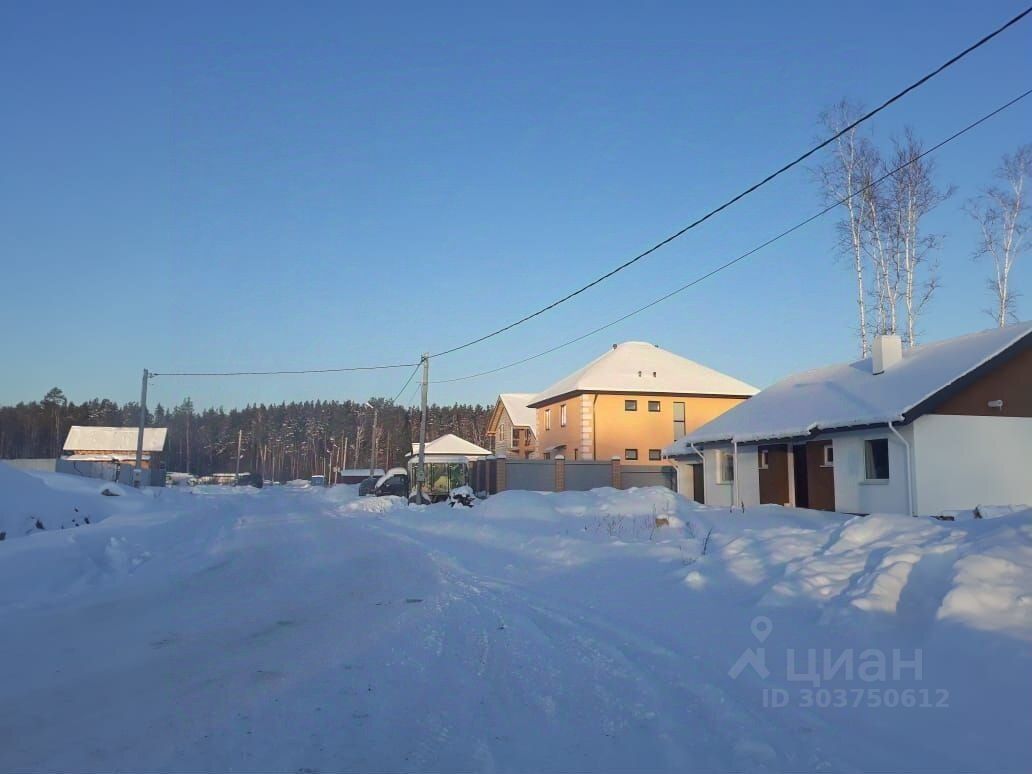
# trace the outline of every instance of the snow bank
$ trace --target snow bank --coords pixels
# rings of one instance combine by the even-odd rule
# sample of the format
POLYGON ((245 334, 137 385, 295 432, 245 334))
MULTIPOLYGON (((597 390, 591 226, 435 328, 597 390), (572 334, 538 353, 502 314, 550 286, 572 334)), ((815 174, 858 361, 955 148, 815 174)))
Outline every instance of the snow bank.
POLYGON ((98 482, 54 474, 13 477, 0 477, 0 504, 17 499, 33 511, 57 508, 69 498, 89 498, 110 509, 102 523, 0 544, 0 726, 15 743, 0 746, 0 770, 506 770, 529 771, 1021 770, 1027 768, 1032 662, 1032 513, 954 523, 887 515, 859 518, 770 506, 737 511, 695 505, 663 489, 555 493, 507 492, 466 508, 409 505, 401 498, 359 498, 354 487, 135 491, 101 499, 98 482), (845 682, 833 686, 897 697, 904 690, 949 695, 942 708, 869 705, 823 706, 803 703, 800 690, 814 687, 785 675, 786 652, 805 669, 805 653, 860 656, 869 649, 910 658, 922 647, 922 675, 907 671, 907 681, 845 682), (740 655, 762 646, 769 673, 730 673, 740 655), (791 699, 778 709, 762 704, 772 688, 791 699))
POLYGON ((1000 516, 987 524, 972 523, 969 534, 974 539, 972 544, 963 548, 951 572, 951 584, 936 615, 940 620, 958 622, 979 630, 1004 632, 1032 642, 1032 511, 1026 510, 1009 516, 1000 516))
POLYGON ((9 540, 46 530, 57 530, 97 523, 118 510, 117 497, 106 497, 100 493, 105 490, 124 496, 139 495, 134 490, 107 481, 55 473, 21 471, 0 462, 0 532, 9 540))

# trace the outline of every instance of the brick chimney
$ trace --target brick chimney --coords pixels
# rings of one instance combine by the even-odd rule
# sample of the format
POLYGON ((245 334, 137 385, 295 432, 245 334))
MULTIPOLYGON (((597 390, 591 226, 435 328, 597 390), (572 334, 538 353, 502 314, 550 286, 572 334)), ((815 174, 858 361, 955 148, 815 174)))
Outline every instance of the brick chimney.
POLYGON ((874 340, 872 350, 872 374, 880 374, 902 360, 902 343, 899 335, 877 335, 874 340))

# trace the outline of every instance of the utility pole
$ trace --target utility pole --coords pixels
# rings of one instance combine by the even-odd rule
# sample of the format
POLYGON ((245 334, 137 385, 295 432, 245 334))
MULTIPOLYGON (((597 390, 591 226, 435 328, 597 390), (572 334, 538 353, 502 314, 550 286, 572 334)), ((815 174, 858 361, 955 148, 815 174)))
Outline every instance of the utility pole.
POLYGON ((349 437, 345 435, 342 453, 340 469, 344 471, 347 467, 347 458, 349 437))
POLYGON ((147 411, 146 403, 148 383, 150 376, 148 369, 144 368, 142 374, 141 396, 140 403, 140 412, 135 463, 133 474, 133 486, 138 488, 141 484, 142 474, 142 465, 143 445, 147 411))
POLYGON ((375 469, 377 447, 377 430, 378 408, 374 406, 373 411, 372 433, 370 441, 371 449, 371 460, 369 472, 370 477, 375 477, 374 471, 375 469))
POLYGON ((423 366, 421 384, 421 411, 417 473, 417 502, 423 503, 424 487, 426 481, 425 460, 425 451, 427 428, 427 410, 429 375, 429 353, 423 353, 421 360, 423 366))
POLYGON ((234 485, 239 487, 240 462, 242 451, 242 429, 238 429, 238 439, 236 456, 235 477, 234 485))

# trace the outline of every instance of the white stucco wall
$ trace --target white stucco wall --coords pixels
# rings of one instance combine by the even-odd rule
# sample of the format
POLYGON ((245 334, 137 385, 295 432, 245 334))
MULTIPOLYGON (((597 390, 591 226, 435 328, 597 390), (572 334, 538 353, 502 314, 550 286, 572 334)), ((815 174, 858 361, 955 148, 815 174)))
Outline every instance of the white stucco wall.
MULTIPOLYGON (((707 449, 703 451, 704 463, 705 503, 709 505, 726 506, 743 504, 747 507, 757 505, 759 501, 758 456, 756 447, 738 446, 738 501, 733 503, 735 485, 728 483, 717 483, 718 449, 707 449)), ((730 452, 731 448, 725 450, 730 452)))
MULTIPOLYGON (((835 511, 853 513, 907 513, 907 463, 905 446, 888 428, 835 435, 832 439, 834 454, 835 511), (865 440, 887 437, 889 454, 889 479, 884 482, 866 482, 865 461, 865 440)), ((913 430, 910 425, 898 430, 913 445, 913 430)))
POLYGON ((718 449, 707 449, 703 451, 704 465, 704 487, 705 501, 706 505, 723 506, 730 506, 732 497, 732 485, 717 483, 716 476, 718 461, 718 449))
POLYGON ((969 509, 979 505, 1032 504, 1032 418, 931 415, 919 417, 913 424, 915 442, 916 506, 918 513, 932 515, 951 509, 969 509))
POLYGON ((690 500, 695 500, 693 470, 693 466, 686 461, 680 460, 669 459, 664 462, 673 466, 676 472, 677 486, 678 493, 690 500))

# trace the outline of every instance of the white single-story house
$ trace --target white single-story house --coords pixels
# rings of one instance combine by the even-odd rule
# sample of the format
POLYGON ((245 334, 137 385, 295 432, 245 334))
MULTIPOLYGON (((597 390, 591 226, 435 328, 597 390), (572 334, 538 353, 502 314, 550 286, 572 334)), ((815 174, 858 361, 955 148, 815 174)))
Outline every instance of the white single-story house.
POLYGON ((770 503, 854 513, 893 512, 929 515, 988 504, 1032 504, 1032 321, 902 350, 899 336, 878 336, 870 358, 795 374, 766 389, 679 440, 664 450, 679 469, 679 491, 699 501, 714 505, 741 506, 770 503), (703 476, 691 475, 700 463, 703 476), (701 493, 692 482, 703 482, 701 493))

